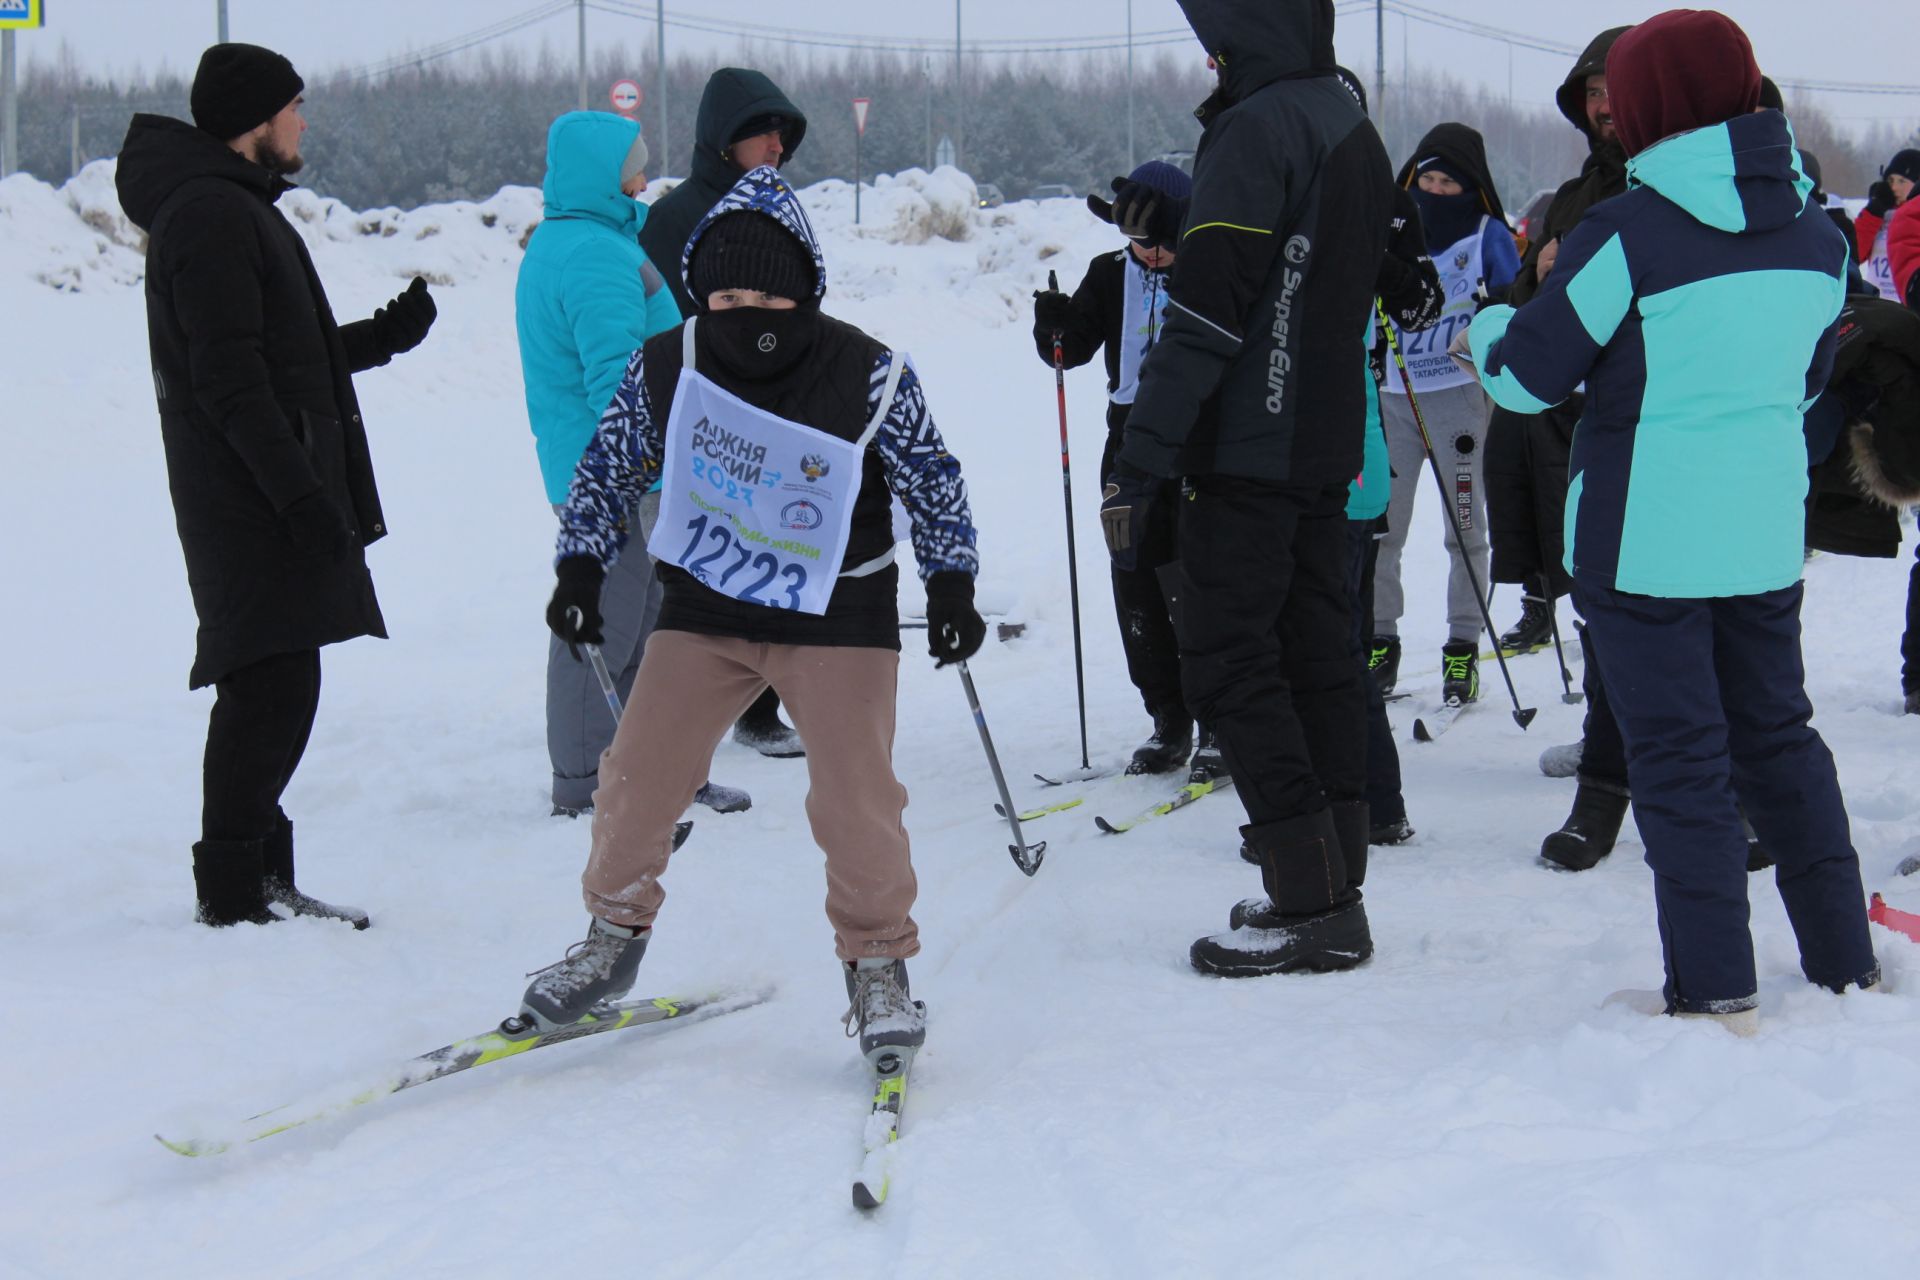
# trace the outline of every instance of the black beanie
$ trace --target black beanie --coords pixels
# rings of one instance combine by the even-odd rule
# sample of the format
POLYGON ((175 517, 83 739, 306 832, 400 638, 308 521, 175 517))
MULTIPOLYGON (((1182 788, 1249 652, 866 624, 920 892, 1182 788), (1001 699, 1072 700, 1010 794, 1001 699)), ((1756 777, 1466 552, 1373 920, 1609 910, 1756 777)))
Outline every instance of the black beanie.
POLYGON ((202 56, 191 88, 190 107, 195 125, 225 142, 232 140, 269 121, 303 92, 304 82, 286 57, 263 47, 241 43, 223 43, 209 47, 202 56))
POLYGON ((726 289, 748 289, 805 302, 814 296, 817 276, 811 256, 801 241, 775 218, 753 210, 735 210, 716 219, 701 236, 688 265, 689 294, 703 310, 710 293, 726 289))
POLYGON ((1897 175, 1907 178, 1911 181, 1920 182, 1920 150, 1909 148, 1898 151, 1881 171, 1882 178, 1897 175))

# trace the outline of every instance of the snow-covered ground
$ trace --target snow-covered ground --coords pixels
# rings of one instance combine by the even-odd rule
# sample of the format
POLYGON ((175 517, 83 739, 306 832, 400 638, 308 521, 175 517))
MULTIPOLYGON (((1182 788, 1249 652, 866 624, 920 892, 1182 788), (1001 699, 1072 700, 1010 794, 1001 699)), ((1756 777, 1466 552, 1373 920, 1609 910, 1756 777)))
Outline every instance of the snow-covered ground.
MULTIPOLYGON (((1632 835, 1591 874, 1552 874, 1535 857, 1574 788, 1538 775, 1537 751, 1579 733, 1546 655, 1513 667, 1540 720, 1520 733, 1489 668, 1486 701, 1436 747, 1406 741, 1412 717, 1436 696, 1443 564, 1430 492, 1416 515, 1406 669, 1417 699, 1394 708, 1416 841, 1375 853, 1367 890, 1377 956, 1352 974, 1221 983, 1191 973, 1185 949, 1259 883, 1236 855, 1238 803, 1222 796, 1121 838, 1096 834, 1090 814, 1130 814, 1161 788, 1127 778, 1093 785, 1083 808, 1031 825, 1050 847, 1036 879, 1017 873, 958 683, 905 636, 897 767, 909 790, 925 950, 912 969, 933 1025, 916 1073, 892 1202, 871 1218, 848 1207, 864 1104, 802 805, 806 766, 721 746, 712 774, 755 795, 745 815, 698 814, 639 986, 652 994, 773 980, 772 1002, 708 1024, 560 1046, 210 1160, 180 1160, 149 1135, 201 1133, 490 1026, 516 1006, 524 975, 580 936, 585 825, 548 818, 541 710, 551 532, 522 409, 510 290, 536 192, 512 189, 485 203, 362 215, 305 195, 288 198, 342 318, 366 315, 420 271, 434 279, 442 317, 423 348, 359 379, 392 534, 370 554, 394 640, 331 648, 317 736, 290 794, 306 888, 372 910, 372 932, 307 922, 213 932, 192 924, 188 847, 197 833, 200 746, 210 697, 184 689, 193 633, 151 398, 137 248, 98 164, 61 192, 18 176, 0 183, 0 403, 6 450, 0 662, 0 958, 13 1034, 0 1094, 0 1276, 494 1276, 586 1267, 653 1276, 1824 1276, 1905 1274, 1920 1246, 1914 1154, 1920 1147, 1920 962, 1911 943, 1876 930, 1887 990, 1841 998, 1807 987, 1767 877, 1753 884, 1764 1030, 1752 1041, 1601 1002, 1660 982, 1649 880, 1632 835)), ((1068 288, 1113 235, 1071 200, 962 213, 967 239, 920 238, 913 226, 956 202, 951 174, 868 191, 857 236, 844 183, 805 193, 829 252, 830 309, 911 351, 975 495, 985 608, 1029 626, 973 663, 998 746, 1023 801, 1030 773, 1078 764, 1053 383, 1027 337, 1028 296, 1055 266, 1068 288)), ((1913 721, 1899 716, 1898 643, 1908 563, 1817 558, 1808 569, 1807 643, 1818 722, 1837 754, 1870 887, 1920 842, 1913 721)), ((1091 735, 1097 760, 1118 760, 1146 727, 1124 675, 1102 570, 1093 472, 1103 431, 1101 378, 1087 369, 1070 383, 1091 735)))

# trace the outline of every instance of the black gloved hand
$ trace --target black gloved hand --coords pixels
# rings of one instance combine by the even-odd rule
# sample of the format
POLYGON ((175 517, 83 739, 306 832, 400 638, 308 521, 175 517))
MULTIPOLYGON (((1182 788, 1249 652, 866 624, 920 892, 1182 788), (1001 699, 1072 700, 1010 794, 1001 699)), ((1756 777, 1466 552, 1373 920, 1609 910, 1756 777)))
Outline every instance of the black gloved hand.
POLYGON ((353 531, 338 507, 321 487, 288 504, 278 515, 282 528, 297 551, 306 556, 336 558, 348 552, 354 545, 353 531))
POLYGON ((985 638, 986 624, 973 606, 974 578, 968 574, 954 569, 933 573, 926 585, 929 652, 938 667, 967 660, 979 650, 985 638))
POLYGON ((1065 292, 1049 289, 1034 291, 1034 331, 1036 336, 1050 340, 1053 334, 1064 332, 1069 326, 1073 318, 1071 299, 1065 292))
POLYGON ((1100 515, 1104 536, 1114 565, 1124 571, 1132 571, 1137 565, 1138 550, 1151 506, 1157 499, 1162 481, 1123 459, 1115 458, 1113 470, 1104 489, 1100 515))
POLYGON ((600 595, 606 572, 592 556, 576 554, 562 557, 556 566, 557 585, 546 611, 546 620, 550 630, 566 644, 576 661, 580 659, 577 644, 602 644, 604 620, 600 611, 600 595))
POLYGON ((1870 185, 1865 212, 1884 218, 1898 203, 1889 183, 1882 179, 1870 185))
POLYGON ((371 320, 379 341, 390 356, 411 350, 425 339, 437 316, 437 307, 423 278, 416 276, 407 290, 396 296, 387 306, 377 309, 371 320))
POLYGON ((1177 250, 1190 200, 1167 196, 1146 185, 1116 177, 1110 184, 1116 194, 1111 207, 1112 222, 1129 238, 1145 246, 1177 250))

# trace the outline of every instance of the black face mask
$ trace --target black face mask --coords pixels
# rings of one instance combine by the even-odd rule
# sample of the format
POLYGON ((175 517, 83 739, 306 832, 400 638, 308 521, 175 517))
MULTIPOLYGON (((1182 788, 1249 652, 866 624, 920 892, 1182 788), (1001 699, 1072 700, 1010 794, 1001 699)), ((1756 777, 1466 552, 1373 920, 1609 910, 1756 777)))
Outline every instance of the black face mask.
POLYGON ((820 318, 817 303, 810 301, 788 310, 746 306, 720 311, 708 311, 701 316, 697 330, 705 339, 709 349, 726 372, 749 382, 775 377, 795 365, 812 347, 820 318))

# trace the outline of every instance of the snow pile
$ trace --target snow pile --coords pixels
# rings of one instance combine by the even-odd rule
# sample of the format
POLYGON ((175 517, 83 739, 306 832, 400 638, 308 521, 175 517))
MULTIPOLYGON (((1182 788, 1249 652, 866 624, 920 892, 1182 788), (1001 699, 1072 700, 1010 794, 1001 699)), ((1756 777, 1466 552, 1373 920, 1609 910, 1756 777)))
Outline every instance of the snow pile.
POLYGON ((139 284, 144 274, 144 235, 127 221, 112 190, 113 161, 94 161, 59 190, 25 174, 14 174, 0 181, 0 273, 16 274, 64 293, 97 287, 139 284))

